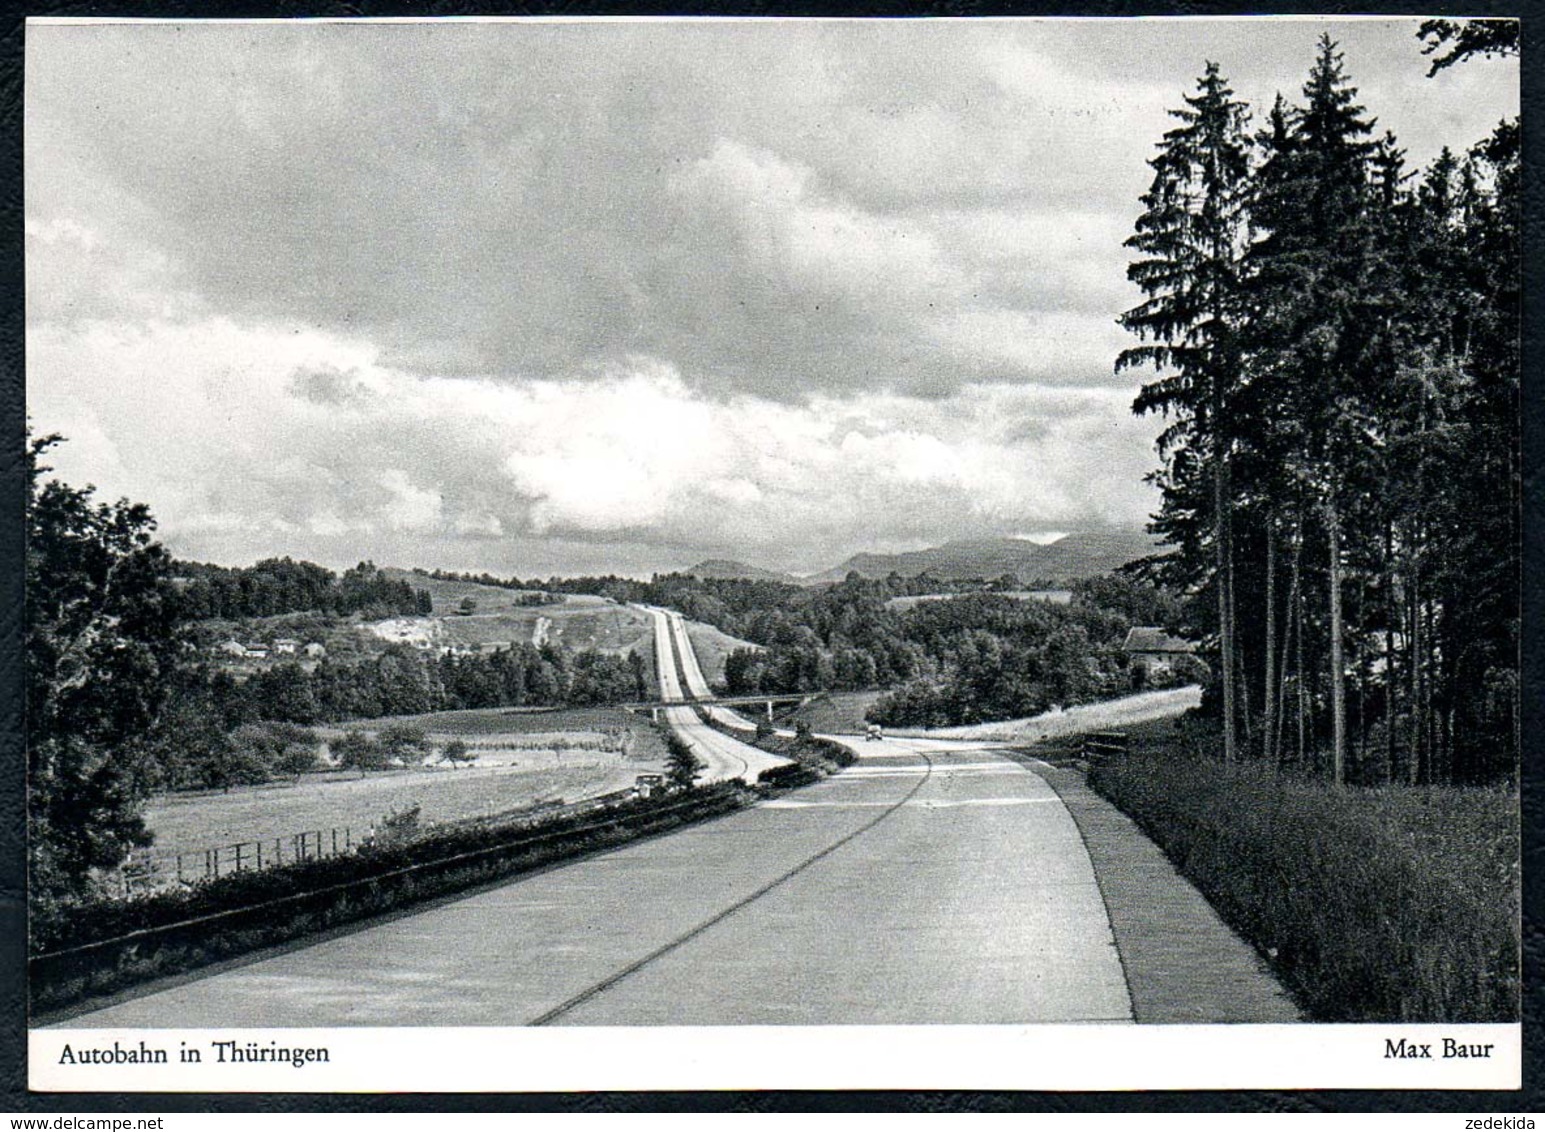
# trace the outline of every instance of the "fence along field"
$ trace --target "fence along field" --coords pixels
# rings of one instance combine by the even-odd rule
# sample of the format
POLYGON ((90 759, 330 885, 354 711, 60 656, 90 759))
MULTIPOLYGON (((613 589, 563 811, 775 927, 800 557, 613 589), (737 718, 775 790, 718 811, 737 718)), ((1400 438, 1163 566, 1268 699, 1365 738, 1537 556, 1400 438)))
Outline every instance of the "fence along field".
MULTIPOLYGON (((235 873, 280 868, 290 865, 348 855, 371 845, 378 831, 374 825, 360 834, 349 826, 304 831, 267 840, 239 842, 180 852, 136 851, 118 873, 115 886, 127 898, 218 879, 235 873)), ((637 784, 566 803, 560 797, 541 798, 506 810, 476 813, 471 816, 431 821, 424 832, 479 828, 497 825, 510 828, 567 817, 578 817, 649 793, 637 784)), ((406 812, 396 811, 382 817, 385 825, 406 812)), ((423 811, 414 805, 415 827, 423 811)))
POLYGON ((310 830, 266 840, 239 842, 183 852, 161 852, 142 850, 132 853, 117 874, 116 886, 126 898, 165 888, 211 880, 236 872, 261 870, 352 853, 356 847, 352 829, 333 827, 327 830, 310 830))
MULTIPOLYGON (((242 844, 241 867, 255 866, 260 843, 265 869, 271 857, 295 858, 290 839, 305 836, 304 853, 315 855, 314 835, 320 832, 323 856, 331 855, 331 830, 354 845, 387 814, 419 806, 425 823, 442 823, 516 810, 540 802, 574 802, 632 787, 638 774, 662 770, 667 752, 657 732, 645 722, 615 710, 528 712, 488 709, 353 723, 347 729, 368 731, 392 723, 411 723, 427 732, 432 749, 458 737, 478 759, 470 765, 431 764, 418 768, 370 772, 332 771, 303 775, 299 781, 235 788, 230 791, 161 795, 154 800, 146 815, 156 843, 135 855, 129 871, 178 877, 177 855, 181 854, 183 879, 204 872, 203 853, 220 849, 220 864, 210 872, 221 876, 235 868, 235 847, 242 844)), ((318 730, 340 735, 342 727, 318 730)))
POLYGON ((746 804, 753 796, 738 784, 719 783, 679 792, 620 792, 559 810, 441 826, 362 852, 297 862, 282 869, 228 875, 203 885, 148 894, 141 900, 100 900, 70 909, 56 908, 31 924, 34 951, 29 958, 29 987, 34 1018, 77 1001, 402 907, 557 860, 722 814, 746 804))

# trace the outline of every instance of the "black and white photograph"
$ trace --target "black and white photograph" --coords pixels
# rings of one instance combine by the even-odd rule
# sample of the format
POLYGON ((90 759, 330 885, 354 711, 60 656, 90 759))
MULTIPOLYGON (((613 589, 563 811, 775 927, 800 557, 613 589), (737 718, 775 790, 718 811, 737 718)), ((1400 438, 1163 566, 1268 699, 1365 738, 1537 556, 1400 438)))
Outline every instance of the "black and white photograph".
POLYGON ((1516 1088, 1520 1086, 1521 176, 1519 21, 1491 17, 28 20, 25 40, 26 706, 29 1082, 42 1091, 514 1091, 632 1088, 1516 1088))

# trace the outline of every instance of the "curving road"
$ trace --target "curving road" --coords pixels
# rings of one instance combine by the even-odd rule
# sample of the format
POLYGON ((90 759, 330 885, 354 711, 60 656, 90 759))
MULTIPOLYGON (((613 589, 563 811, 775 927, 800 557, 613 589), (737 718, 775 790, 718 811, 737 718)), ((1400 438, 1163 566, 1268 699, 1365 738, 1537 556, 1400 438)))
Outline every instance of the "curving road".
POLYGON ((888 741, 862 744, 861 760, 838 776, 722 818, 629 845, 70 1019, 71 1027, 634 1025, 1129 1022, 1132 1009, 1101 895, 1074 821, 1042 778, 1008 759, 959 744, 888 741))
MULTIPOLYGON (((1126 818, 1099 819, 1097 800, 1078 800, 1085 833, 1046 776, 1056 773, 966 741, 894 738, 853 744, 859 760, 840 774, 737 812, 309 942, 260 954, 211 974, 151 984, 121 1001, 51 1023, 68 1027, 229 1027, 1038 1023, 1159 1021, 1283 1021, 1293 1016, 1269 976, 1126 818), (1098 881, 1084 837, 1097 837, 1105 883, 1098 881)), ((747 777, 762 753, 708 728, 685 706, 664 709, 710 765, 705 777, 747 777)), ((670 613, 653 608, 662 697, 682 698, 677 651, 690 688, 706 686, 670 613)))
MULTIPOLYGON (((702 783, 738 778, 752 784, 764 770, 789 762, 731 738, 704 723, 693 706, 663 708, 666 722, 691 748, 704 765, 697 777, 702 783)), ((654 657, 662 700, 686 703, 692 699, 711 697, 712 693, 703 677, 679 613, 641 604, 640 608, 651 614, 655 622, 654 657), (688 690, 684 691, 678 671, 678 656, 681 672, 686 674, 688 690)), ((726 709, 710 709, 721 713, 726 709)))

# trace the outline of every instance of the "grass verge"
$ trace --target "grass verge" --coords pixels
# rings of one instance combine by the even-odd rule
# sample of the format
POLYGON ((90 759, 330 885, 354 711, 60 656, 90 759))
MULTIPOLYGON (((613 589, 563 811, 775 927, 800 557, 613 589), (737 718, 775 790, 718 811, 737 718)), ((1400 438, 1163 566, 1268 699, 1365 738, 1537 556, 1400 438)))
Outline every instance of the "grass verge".
POLYGON ((1341 788, 1293 779, 1254 765, 1229 765, 1142 743, 1130 754, 1091 769, 1088 783, 1137 822, 1235 930, 1270 958, 1279 976, 1315 1020, 1330 1022, 1503 1022, 1519 1018, 1520 886, 1517 794, 1505 790, 1440 787, 1341 788))
POLYGON ((701 709, 698 715, 706 725, 732 738, 763 751, 791 760, 788 764, 769 768, 758 775, 758 784, 773 789, 789 789, 809 784, 835 773, 856 761, 856 755, 843 744, 802 732, 792 736, 775 734, 759 727, 756 734, 728 726, 701 709))

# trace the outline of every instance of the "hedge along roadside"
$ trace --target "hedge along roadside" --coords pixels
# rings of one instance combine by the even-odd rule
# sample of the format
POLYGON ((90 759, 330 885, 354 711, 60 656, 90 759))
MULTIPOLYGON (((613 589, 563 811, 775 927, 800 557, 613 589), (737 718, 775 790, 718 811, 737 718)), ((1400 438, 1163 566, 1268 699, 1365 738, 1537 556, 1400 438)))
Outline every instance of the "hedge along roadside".
POLYGON ((29 986, 33 1013, 58 1010, 96 995, 112 993, 154 978, 185 972, 240 954, 456 892, 558 860, 727 813, 745 804, 750 795, 736 784, 720 783, 661 798, 637 800, 574 819, 514 830, 457 830, 368 854, 311 861, 262 873, 235 874, 181 893, 169 893, 134 902, 105 901, 62 909, 50 922, 34 924, 34 953, 29 960, 29 986))
POLYGON ((791 788, 808 784, 851 765, 857 760, 857 754, 843 743, 805 733, 792 736, 764 732, 759 727, 754 737, 750 731, 727 724, 706 709, 712 704, 696 704, 697 714, 703 723, 722 734, 763 751, 793 760, 790 765, 769 768, 758 775, 758 784, 778 789, 791 788))

